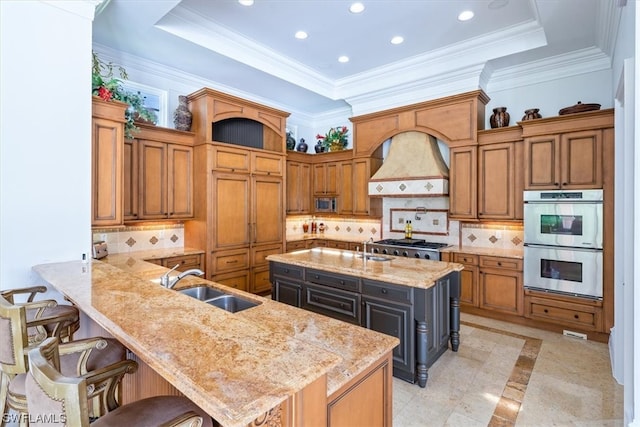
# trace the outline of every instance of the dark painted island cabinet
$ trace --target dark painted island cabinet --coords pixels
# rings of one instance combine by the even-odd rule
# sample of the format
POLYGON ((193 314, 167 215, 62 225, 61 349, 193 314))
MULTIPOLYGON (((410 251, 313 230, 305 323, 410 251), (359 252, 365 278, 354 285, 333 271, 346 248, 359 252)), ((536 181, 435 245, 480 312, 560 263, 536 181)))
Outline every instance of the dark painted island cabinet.
POLYGON ((449 340, 453 351, 457 351, 459 344, 459 271, 454 271, 437 280, 433 286, 426 288, 401 285, 272 261, 270 265, 270 277, 272 285, 272 298, 277 301, 357 325, 398 338, 401 343, 393 350, 393 376, 425 387, 428 376, 428 368, 448 349, 449 340))

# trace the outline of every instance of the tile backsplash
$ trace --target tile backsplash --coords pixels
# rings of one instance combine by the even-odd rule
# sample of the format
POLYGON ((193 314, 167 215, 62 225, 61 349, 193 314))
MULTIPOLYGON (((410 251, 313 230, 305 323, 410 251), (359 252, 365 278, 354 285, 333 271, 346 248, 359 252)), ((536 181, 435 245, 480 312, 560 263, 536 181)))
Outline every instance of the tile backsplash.
MULTIPOLYGON (((371 239, 379 241, 382 237, 381 225, 379 220, 328 217, 316 216, 315 220, 318 225, 321 223, 326 227, 323 233, 317 232, 316 236, 324 235, 328 240, 332 237, 351 238, 355 241, 362 241, 371 239)), ((298 239, 311 232, 310 225, 314 217, 310 216, 288 216, 286 220, 286 236, 287 240, 293 240, 298 239), (303 225, 306 222, 309 226, 309 232, 304 234, 303 225)))
POLYGON ((520 224, 507 225, 501 224, 460 223, 460 245, 464 246, 488 248, 517 249, 523 248, 523 226, 520 224))
POLYGON ((93 242, 103 240, 107 242, 108 249, 110 253, 124 253, 143 250, 157 249, 184 248, 184 224, 162 224, 160 225, 151 225, 127 227, 120 229, 92 229, 93 242))

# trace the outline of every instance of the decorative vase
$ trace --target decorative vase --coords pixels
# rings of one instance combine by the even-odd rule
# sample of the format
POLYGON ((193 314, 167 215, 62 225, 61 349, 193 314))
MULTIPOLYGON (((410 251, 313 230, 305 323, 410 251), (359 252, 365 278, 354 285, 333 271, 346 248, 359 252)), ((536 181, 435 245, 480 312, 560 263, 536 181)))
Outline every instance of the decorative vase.
POLYGON ((174 113, 174 121, 175 129, 183 131, 190 131, 192 123, 192 114, 188 108, 188 98, 185 96, 179 96, 179 104, 174 113))
POLYGON ((539 113, 539 109, 537 108, 532 108, 534 109, 529 109, 525 110, 525 114, 522 119, 522 121, 537 119, 542 117, 539 113))
POLYGON ((324 148, 322 145, 322 141, 320 140, 318 140, 316 145, 314 147, 315 153, 319 153, 324 152, 324 148))
POLYGON ((286 146, 287 150, 294 150, 296 145, 296 144, 295 140, 291 134, 291 133, 288 132, 287 134, 286 141, 286 146))
POLYGON ((491 128, 507 127, 509 124, 510 116, 507 112, 507 107, 497 107, 493 109, 493 113, 490 117, 490 124, 491 128))
POLYGON ((301 138, 299 143, 296 149, 299 152, 307 152, 308 146, 305 142, 304 138, 301 138))

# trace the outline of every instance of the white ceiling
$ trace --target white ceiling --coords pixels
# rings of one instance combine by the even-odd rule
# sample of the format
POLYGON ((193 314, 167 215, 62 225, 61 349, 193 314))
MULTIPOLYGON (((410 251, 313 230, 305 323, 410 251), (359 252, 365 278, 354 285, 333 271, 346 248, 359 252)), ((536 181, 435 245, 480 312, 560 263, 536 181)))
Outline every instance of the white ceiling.
POLYGON ((256 0, 252 7, 241 6, 236 0, 106 0, 94 21, 93 40, 96 45, 179 70, 212 82, 263 98, 309 115, 335 110, 363 99, 422 85, 435 85, 472 73, 471 84, 480 89, 493 73, 555 57, 595 51, 610 56, 612 34, 616 31, 608 17, 610 0, 363 0, 366 10, 358 15, 349 12, 350 0, 256 0), (469 22, 458 22, 457 15, 464 9, 475 11, 475 17, 469 22), (304 29, 310 36, 305 40, 294 39, 294 32, 304 29), (400 45, 391 45, 390 38, 399 34, 406 40, 400 45), (343 64, 337 61, 339 55, 348 55, 351 61, 343 64))

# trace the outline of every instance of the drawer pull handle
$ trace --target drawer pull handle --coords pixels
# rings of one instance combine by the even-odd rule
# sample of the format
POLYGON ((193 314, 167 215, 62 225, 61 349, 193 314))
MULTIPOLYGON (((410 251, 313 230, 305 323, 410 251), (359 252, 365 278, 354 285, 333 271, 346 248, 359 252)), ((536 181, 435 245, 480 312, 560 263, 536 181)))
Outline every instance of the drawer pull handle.
POLYGON ((225 262, 227 263, 225 264, 229 264, 236 263, 239 261, 237 260, 229 260, 225 262))
POLYGON ((340 284, 343 285, 345 284, 344 280, 340 280, 340 284))
POLYGON ((383 294, 387 294, 388 290, 387 292, 387 289, 383 288, 382 290, 381 288, 381 293, 383 294))

